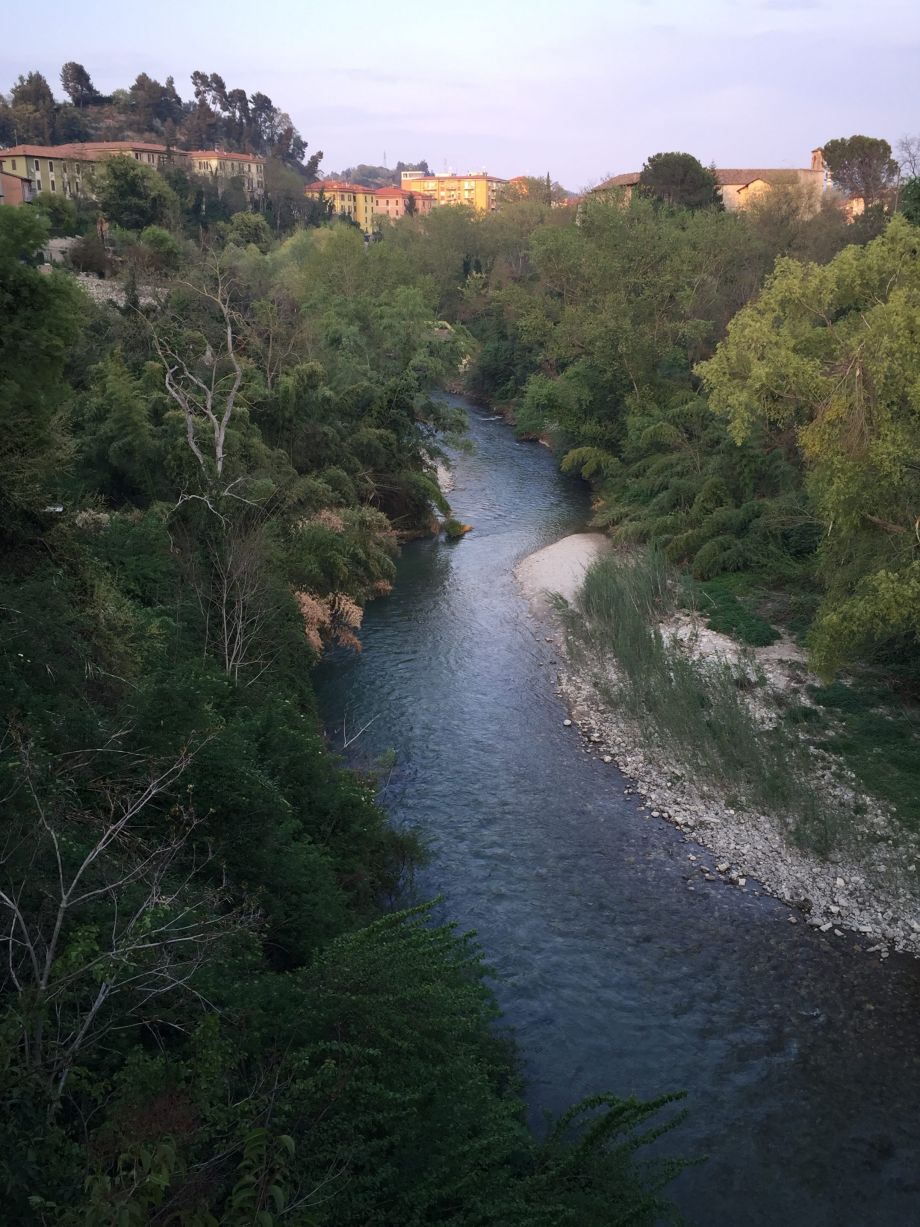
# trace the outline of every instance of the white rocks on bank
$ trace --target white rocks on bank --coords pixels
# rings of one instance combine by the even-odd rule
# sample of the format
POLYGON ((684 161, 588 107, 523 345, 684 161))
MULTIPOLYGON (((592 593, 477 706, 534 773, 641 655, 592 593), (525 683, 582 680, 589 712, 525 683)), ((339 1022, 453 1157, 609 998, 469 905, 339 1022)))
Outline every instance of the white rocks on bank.
MULTIPOLYGON (((587 752, 599 752, 602 762, 614 761, 628 779, 624 796, 637 796, 644 804, 646 817, 661 816, 714 854, 714 867, 692 864, 706 881, 723 881, 736 889, 747 889, 747 878, 757 878, 767 893, 797 909, 809 926, 841 936, 844 927, 873 942, 865 951, 886 958, 891 948, 920 954, 920 910, 916 889, 899 870, 916 862, 918 852, 904 848, 905 836, 873 798, 861 798, 875 838, 860 849, 860 862, 834 855, 826 861, 791 843, 778 816, 735 810, 706 783, 688 778, 685 766, 664 746, 654 744, 646 730, 620 710, 612 710, 599 695, 590 669, 565 663, 557 686, 582 734, 587 752)), ((589 564, 610 546, 602 534, 577 534, 530 555, 514 571, 535 612, 546 614, 550 607, 546 592, 559 592, 571 601, 589 564)), ((793 645, 782 643, 758 652, 751 665, 767 676, 770 690, 801 691, 808 679, 806 665, 793 645)), ((743 665, 742 650, 732 641, 680 616, 662 629, 685 642, 694 654, 717 653, 743 665)), ((854 781, 836 781, 816 756, 824 790, 841 804, 853 803, 854 781)), ((769 724, 771 713, 762 709, 757 715, 769 724)), ((605 665, 604 681, 611 681, 611 666, 605 665)))

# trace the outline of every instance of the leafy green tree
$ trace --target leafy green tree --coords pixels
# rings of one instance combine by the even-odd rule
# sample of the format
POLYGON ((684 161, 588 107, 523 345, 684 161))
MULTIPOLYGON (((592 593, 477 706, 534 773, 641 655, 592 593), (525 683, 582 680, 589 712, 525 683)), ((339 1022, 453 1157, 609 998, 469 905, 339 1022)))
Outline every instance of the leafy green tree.
POLYGON ((69 61, 63 65, 60 76, 62 88, 75 106, 81 109, 87 105, 96 101, 100 96, 93 84, 89 74, 83 65, 73 61, 69 61))
POLYGON ((0 454, 0 500, 3 506, 6 531, 14 531, 24 516, 35 516, 55 500, 58 482, 70 448, 62 417, 65 361, 78 333, 81 295, 71 280, 62 274, 43 275, 27 262, 46 241, 49 225, 40 215, 25 209, 0 208, 0 313, 4 322, 0 334, 0 412, 4 425, 0 454))
POLYGON ((761 425, 794 432, 808 470, 809 489, 824 529, 822 555, 828 594, 811 636, 816 663, 825 673, 853 660, 857 654, 901 635, 914 654, 920 646, 920 560, 917 552, 920 494, 915 459, 920 452, 916 391, 920 375, 914 338, 920 325, 920 240, 914 227, 896 217, 884 234, 864 247, 848 247, 823 268, 781 259, 761 295, 738 314, 713 358, 697 367, 716 410, 725 416, 736 439, 745 440, 761 425))
POLYGON ((906 219, 915 225, 920 225, 920 177, 915 177, 908 180, 902 187, 900 195, 900 209, 906 219))
POLYGON ((94 180, 94 195, 103 214, 112 223, 125 229, 138 231, 153 225, 171 228, 177 223, 179 204, 175 193, 156 170, 127 156, 117 155, 105 159, 96 169, 94 180))
POLYGON ((823 145, 823 156, 835 185, 849 197, 863 200, 867 209, 886 200, 898 177, 899 167, 892 155, 891 146, 885 139, 854 135, 847 138, 836 138, 823 145))
POLYGON ((39 72, 33 71, 19 77, 10 92, 10 100, 18 140, 51 144, 54 138, 55 126, 55 105, 53 95, 46 78, 39 72))
POLYGON ((261 252, 266 252, 271 245, 272 239, 271 231, 265 218, 260 214, 240 212, 233 216, 227 228, 227 237, 228 241, 238 246, 255 245, 261 252))
POLYGON ((77 205, 73 200, 60 194, 48 191, 37 194, 33 199, 33 205, 36 211, 42 213, 48 220, 50 234, 55 237, 71 236, 77 234, 82 227, 77 205))
POLYGON ((706 168, 691 154, 676 152, 664 152, 649 156, 640 174, 640 188, 646 195, 669 206, 693 209, 719 206, 720 200, 717 181, 712 171, 706 168))

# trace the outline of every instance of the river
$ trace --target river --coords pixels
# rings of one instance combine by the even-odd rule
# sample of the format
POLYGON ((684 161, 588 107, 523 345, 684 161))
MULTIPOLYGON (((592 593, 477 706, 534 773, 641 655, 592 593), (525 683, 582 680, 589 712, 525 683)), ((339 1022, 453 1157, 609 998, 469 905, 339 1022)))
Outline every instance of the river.
POLYGON ((586 754, 553 689, 559 652, 519 595, 511 569, 522 557, 584 526, 590 512, 584 486, 559 474, 546 448, 517 441, 504 423, 469 406, 474 453, 456 457, 452 506, 475 530, 458 543, 422 540, 403 549, 393 594, 366 612, 361 656, 338 654, 317 671, 321 708, 332 740, 358 736, 348 749, 358 763, 395 750, 395 765, 382 798, 394 822, 419 829, 432 855, 415 888, 423 898, 443 893, 445 914, 476 933, 495 972, 496 993, 521 1048, 535 1122, 591 1092, 646 1096, 687 1089, 690 1118, 664 1144, 668 1150, 709 1159, 681 1175, 670 1192, 689 1222, 701 1226, 915 1227, 920 1221, 920 963, 894 956, 885 965, 843 940, 788 922, 788 910, 770 899, 689 875, 688 854, 701 851, 667 823, 645 816, 615 769, 586 754))

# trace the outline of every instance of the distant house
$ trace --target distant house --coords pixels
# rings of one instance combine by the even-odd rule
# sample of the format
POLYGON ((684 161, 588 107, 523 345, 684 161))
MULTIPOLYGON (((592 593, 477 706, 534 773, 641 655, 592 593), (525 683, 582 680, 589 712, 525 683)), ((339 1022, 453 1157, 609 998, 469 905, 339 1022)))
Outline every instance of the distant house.
MULTIPOLYGON (((714 172, 725 209, 731 211, 744 208, 770 191, 776 186, 793 183, 809 185, 813 188, 816 202, 827 186, 828 178, 821 148, 812 151, 810 168, 716 168, 714 172)), ((640 172, 629 172, 611 177, 593 189, 589 195, 597 196, 617 192, 627 202, 640 182, 640 172)))

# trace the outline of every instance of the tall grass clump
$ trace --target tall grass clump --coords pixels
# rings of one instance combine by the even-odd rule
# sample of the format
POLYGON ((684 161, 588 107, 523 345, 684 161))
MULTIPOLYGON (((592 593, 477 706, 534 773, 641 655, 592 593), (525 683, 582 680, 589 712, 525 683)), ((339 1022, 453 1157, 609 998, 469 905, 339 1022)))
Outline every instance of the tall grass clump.
POLYGON ((752 711, 747 695, 758 685, 745 670, 739 670, 723 659, 700 660, 661 633, 660 623, 675 611, 677 588, 663 557, 651 550, 628 559, 606 557, 589 568, 574 607, 564 612, 575 654, 583 659, 616 660, 615 682, 605 673, 596 683, 604 699, 636 720, 652 738, 675 755, 687 770, 720 787, 730 804, 764 810, 782 817, 794 836, 824 854, 836 843, 836 816, 812 784, 810 752, 796 733, 781 725, 765 728, 752 711))

